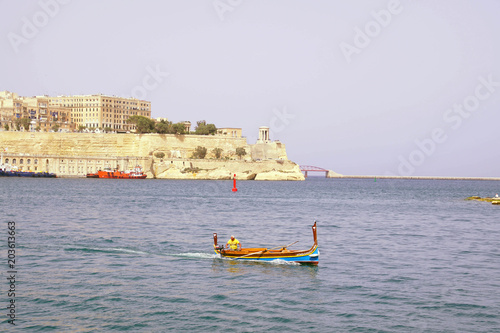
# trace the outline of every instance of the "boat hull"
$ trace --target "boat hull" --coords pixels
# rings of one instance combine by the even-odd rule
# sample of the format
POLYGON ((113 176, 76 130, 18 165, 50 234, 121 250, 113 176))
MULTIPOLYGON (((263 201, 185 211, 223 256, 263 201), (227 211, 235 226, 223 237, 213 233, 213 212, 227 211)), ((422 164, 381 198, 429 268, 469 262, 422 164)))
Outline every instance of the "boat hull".
POLYGON ((319 250, 316 245, 311 251, 305 251, 307 253, 303 253, 304 251, 296 251, 301 253, 295 253, 295 251, 292 251, 280 253, 273 253, 273 251, 265 252, 260 253, 255 255, 245 256, 246 254, 240 251, 222 251, 222 253, 216 250, 214 251, 222 257, 220 258, 226 258, 234 260, 247 261, 264 261, 262 262, 280 261, 293 262, 301 264, 314 265, 318 265, 319 261, 319 250))
POLYGON ((145 174, 131 174, 120 171, 98 171, 98 178, 117 179, 144 179, 148 176, 145 174))
POLYGON ((38 172, 18 171, 0 171, 0 177, 26 177, 47 178, 57 178, 56 174, 52 173, 42 172, 38 172))
POLYGON ((107 166, 104 170, 100 170, 96 173, 87 174, 87 178, 96 178, 119 179, 144 179, 148 176, 142 171, 142 166, 137 165, 134 169, 127 171, 119 171, 115 168, 114 170, 107 166))

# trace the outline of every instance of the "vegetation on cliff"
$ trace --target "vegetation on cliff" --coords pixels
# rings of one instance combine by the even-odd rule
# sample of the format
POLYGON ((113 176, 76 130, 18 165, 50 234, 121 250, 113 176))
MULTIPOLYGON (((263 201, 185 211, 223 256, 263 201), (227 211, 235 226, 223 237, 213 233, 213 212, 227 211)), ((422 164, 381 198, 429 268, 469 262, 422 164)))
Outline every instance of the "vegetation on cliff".
POLYGON ((246 155, 247 154, 245 148, 241 147, 237 147, 239 148, 236 148, 236 154, 241 160, 241 157, 246 155))
POLYGON ((199 146, 195 148, 195 150, 192 155, 192 158, 197 159, 204 159, 207 153, 207 149, 208 148, 199 146))
POLYGON ((220 159, 222 155, 223 150, 220 148, 217 147, 212 150, 212 151, 216 159, 220 159))
POLYGON ((28 131, 30 126, 31 120, 30 118, 24 117, 22 118, 16 119, 16 126, 18 129, 19 131, 20 127, 22 127, 27 131, 28 131))
MULTIPOLYGON (((136 128, 136 132, 140 134, 147 133, 170 134, 191 134, 188 132, 186 132, 186 128, 185 124, 181 122, 177 123, 173 123, 170 121, 163 120, 163 119, 158 122, 154 120, 143 116, 135 115, 128 118, 127 123, 135 124, 136 128)), ((213 124, 207 124, 205 120, 197 122, 194 134, 203 135, 214 135, 217 130, 216 126, 213 124)))
POLYGON ((160 159, 163 159, 165 157, 165 153, 163 152, 158 152, 154 154, 154 156, 160 159))
POLYGON ((217 129, 215 125, 213 124, 207 124, 205 120, 204 120, 196 122, 198 123, 195 129, 195 134, 202 135, 213 135, 216 133, 217 129))
POLYGON ((127 121, 127 123, 133 123, 136 127, 136 132, 140 134, 147 133, 170 134, 185 134, 185 128, 184 124, 180 123, 173 124, 172 122, 163 120, 157 122, 154 120, 144 116, 135 115, 130 117, 127 121))

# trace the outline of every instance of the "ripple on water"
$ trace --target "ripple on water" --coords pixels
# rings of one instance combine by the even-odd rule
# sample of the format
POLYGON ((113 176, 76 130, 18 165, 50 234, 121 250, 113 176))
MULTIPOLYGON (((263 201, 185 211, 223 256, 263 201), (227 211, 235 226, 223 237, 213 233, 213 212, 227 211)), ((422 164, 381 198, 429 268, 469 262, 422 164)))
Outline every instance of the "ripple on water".
POLYGON ((494 332, 500 325, 500 305, 493 297, 500 293, 500 276, 498 266, 500 232, 496 209, 461 200, 473 194, 491 192, 498 182, 468 182, 381 180, 309 179, 304 182, 241 182, 237 195, 224 189, 223 183, 149 180, 145 182, 125 183, 59 179, 52 181, 1 179, 0 194, 7 220, 15 220, 19 229, 20 312, 24 316, 23 329, 30 331, 165 331, 223 331, 234 328, 241 331, 364 332, 494 332), (318 267, 300 266, 281 261, 265 262, 221 260, 213 251, 213 231, 223 238, 235 233, 244 246, 276 246, 298 240, 297 248, 308 248, 312 242, 311 224, 317 219, 321 260, 318 267), (16 190, 19 196, 8 195, 16 190))

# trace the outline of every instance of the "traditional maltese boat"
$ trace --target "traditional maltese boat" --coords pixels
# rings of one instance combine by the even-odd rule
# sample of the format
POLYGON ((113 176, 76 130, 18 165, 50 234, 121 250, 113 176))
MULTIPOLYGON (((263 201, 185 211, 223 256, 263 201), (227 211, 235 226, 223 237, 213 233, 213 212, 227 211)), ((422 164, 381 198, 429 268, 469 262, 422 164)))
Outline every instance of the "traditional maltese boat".
POLYGON ((280 246, 273 248, 243 248, 239 251, 235 250, 228 250, 224 248, 224 245, 218 245, 217 233, 213 233, 214 241, 214 249, 216 253, 220 255, 221 258, 227 258, 233 260, 243 260, 268 261, 281 260, 291 262, 296 262, 302 264, 307 264, 318 265, 319 259, 319 252, 317 238, 316 220, 312 227, 314 243, 310 249, 304 250, 289 250, 286 248, 298 242, 294 242, 285 246, 280 246))

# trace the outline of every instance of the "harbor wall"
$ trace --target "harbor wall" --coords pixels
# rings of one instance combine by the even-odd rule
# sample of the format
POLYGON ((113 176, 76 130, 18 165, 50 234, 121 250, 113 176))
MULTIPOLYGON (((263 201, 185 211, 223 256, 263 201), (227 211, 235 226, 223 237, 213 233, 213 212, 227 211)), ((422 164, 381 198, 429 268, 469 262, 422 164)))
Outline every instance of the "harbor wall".
POLYGON ((304 180, 303 176, 298 165, 288 160, 285 145, 277 141, 252 145, 248 144, 245 138, 214 136, 159 134, 118 134, 96 133, 57 133, 0 131, 0 149, 8 148, 3 154, 5 159, 26 171, 54 172, 60 176, 84 177, 86 173, 94 172, 107 166, 121 170, 129 169, 137 164, 142 166, 149 178, 192 179, 230 179, 232 174, 237 173, 238 179, 287 180, 304 180), (207 148, 206 159, 191 159, 193 153, 198 146, 207 148), (221 159, 215 159, 213 148, 223 149, 221 159), (236 154, 236 148, 244 148, 247 154, 240 158, 236 154), (165 153, 163 158, 156 157, 157 153, 165 153))

